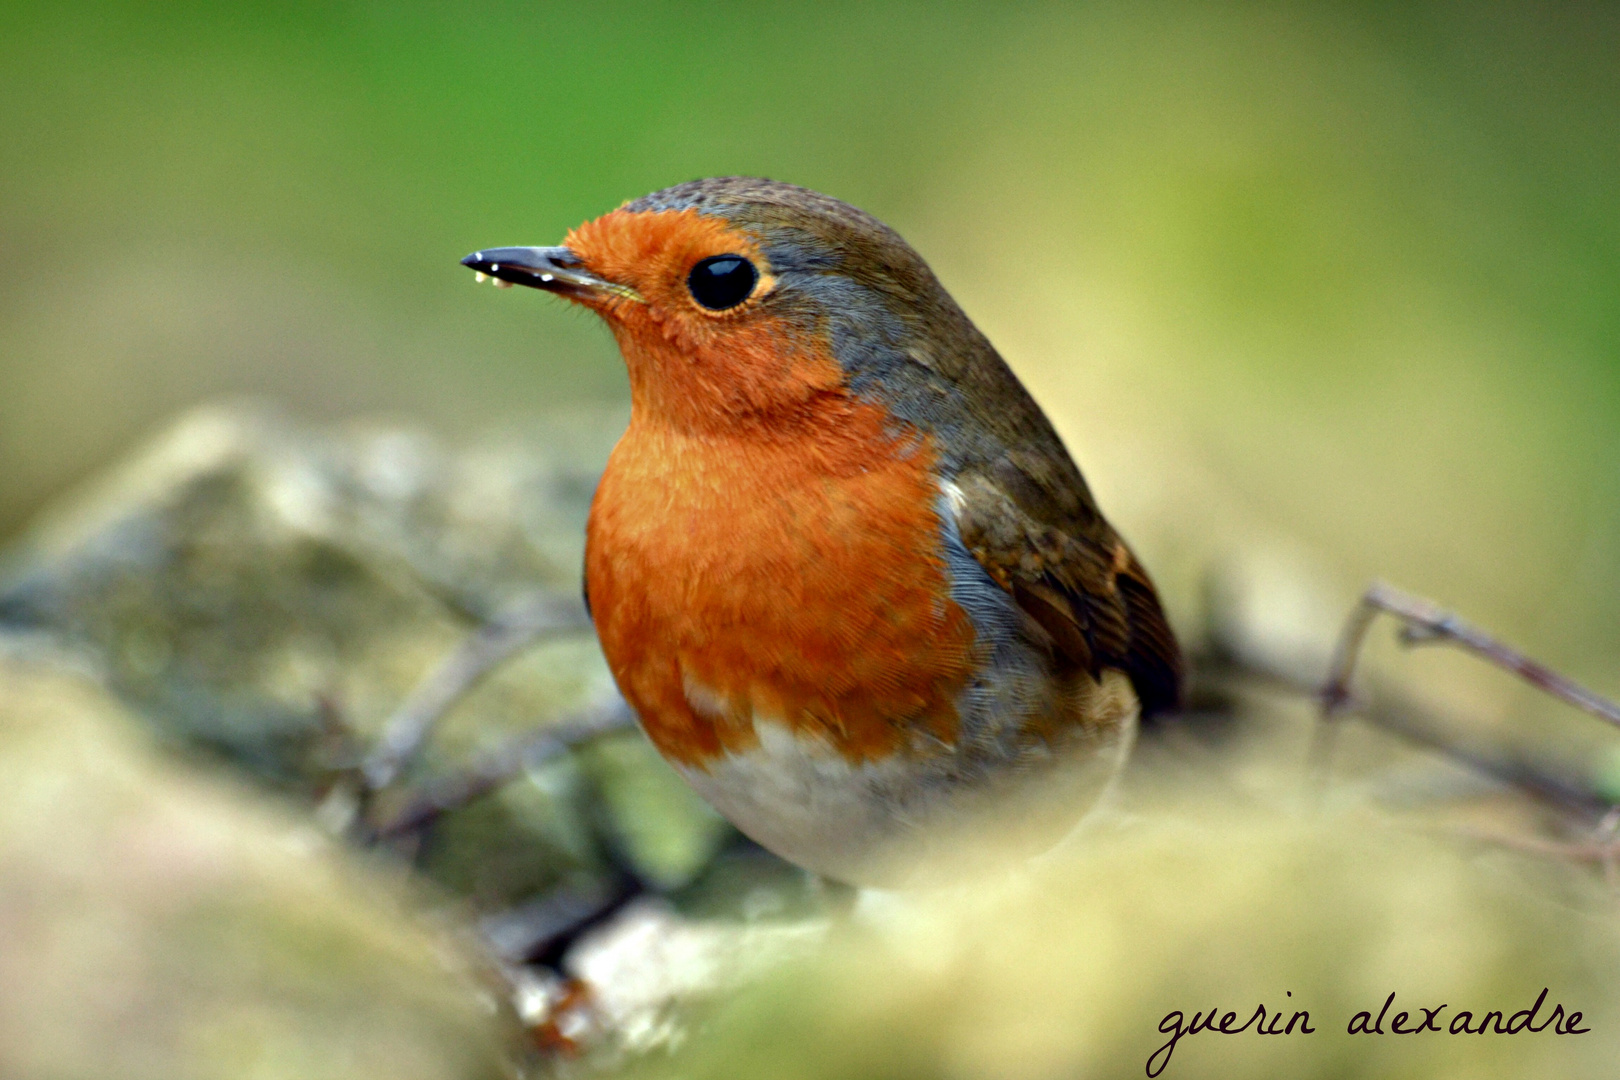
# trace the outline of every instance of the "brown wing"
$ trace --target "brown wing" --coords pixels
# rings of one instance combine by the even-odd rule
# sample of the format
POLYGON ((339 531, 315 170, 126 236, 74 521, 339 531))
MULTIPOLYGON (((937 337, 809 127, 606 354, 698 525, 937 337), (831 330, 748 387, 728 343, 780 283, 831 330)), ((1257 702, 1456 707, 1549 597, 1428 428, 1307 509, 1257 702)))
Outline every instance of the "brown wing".
POLYGON ((1094 509, 1082 482, 1066 501, 1076 512, 1062 514, 1066 528, 1041 519, 1053 509, 1042 484, 1006 457, 989 470, 959 473, 955 480, 961 498, 954 500, 962 540, 980 564, 1051 637, 1058 657, 1095 674, 1108 667, 1125 671, 1140 698, 1144 717, 1176 708, 1181 698, 1182 658, 1148 575, 1124 542, 1094 509))

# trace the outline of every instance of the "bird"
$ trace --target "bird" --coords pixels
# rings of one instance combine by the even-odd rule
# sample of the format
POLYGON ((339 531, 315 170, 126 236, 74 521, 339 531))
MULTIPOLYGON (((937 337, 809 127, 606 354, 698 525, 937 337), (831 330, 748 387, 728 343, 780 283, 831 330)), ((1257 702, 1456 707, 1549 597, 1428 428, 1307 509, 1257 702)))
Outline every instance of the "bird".
POLYGON ((979 872, 982 861, 955 858, 974 847, 996 858, 1030 858, 1060 842, 1097 802, 1129 752, 1140 719, 1176 710, 1183 684, 1183 658, 1149 574, 1102 513, 1052 424, 1013 372, 910 245, 875 217, 836 198, 780 181, 722 176, 679 184, 636 199, 569 231, 561 246, 485 248, 461 260, 483 279, 544 290, 596 312, 615 337, 628 371, 632 413, 596 487, 586 529, 585 600, 611 674, 654 746, 703 798, 757 843, 809 871, 857 886, 888 888, 979 872))

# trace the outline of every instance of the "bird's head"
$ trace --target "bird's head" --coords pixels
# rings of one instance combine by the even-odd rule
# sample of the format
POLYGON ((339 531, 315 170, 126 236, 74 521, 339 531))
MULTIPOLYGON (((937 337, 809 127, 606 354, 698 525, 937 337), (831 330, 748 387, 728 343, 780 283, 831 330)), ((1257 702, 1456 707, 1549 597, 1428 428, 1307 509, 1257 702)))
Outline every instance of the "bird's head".
POLYGON ((648 419, 699 429, 780 426, 830 398, 874 388, 891 368, 929 363, 963 337, 983 342, 916 253, 898 235, 871 216, 838 200, 796 186, 759 179, 732 177, 689 182, 645 196, 572 230, 559 247, 486 249, 465 258, 464 265, 498 280, 550 291, 596 311, 610 326, 628 363, 634 407, 648 419))

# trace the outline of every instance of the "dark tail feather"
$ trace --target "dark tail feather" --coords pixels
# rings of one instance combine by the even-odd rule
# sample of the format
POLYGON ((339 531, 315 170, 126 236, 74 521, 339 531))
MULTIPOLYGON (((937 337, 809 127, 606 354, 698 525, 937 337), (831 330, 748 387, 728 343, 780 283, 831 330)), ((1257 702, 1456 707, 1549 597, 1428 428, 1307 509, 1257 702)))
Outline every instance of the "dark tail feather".
POLYGON ((1131 572, 1118 575, 1116 584, 1125 603, 1130 631, 1129 650, 1123 666, 1130 678, 1140 701, 1143 720, 1180 708, 1183 685, 1183 661, 1181 652, 1152 586, 1141 567, 1132 559, 1131 572))

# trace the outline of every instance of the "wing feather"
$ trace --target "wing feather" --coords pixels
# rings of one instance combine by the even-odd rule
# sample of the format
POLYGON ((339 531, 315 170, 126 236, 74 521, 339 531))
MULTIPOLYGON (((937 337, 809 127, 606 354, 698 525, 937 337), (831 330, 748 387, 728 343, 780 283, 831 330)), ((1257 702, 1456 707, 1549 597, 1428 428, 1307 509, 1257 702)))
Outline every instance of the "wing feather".
POLYGON ((1026 500, 1016 499, 1002 482, 1008 469, 1004 461, 996 469, 958 475, 953 482, 959 494, 950 500, 964 544, 977 561, 1051 637, 1055 653, 1067 663, 1095 674, 1108 667, 1124 671, 1132 680, 1146 716, 1175 709, 1181 699, 1182 657, 1150 579, 1127 545, 1090 505, 1089 494, 1080 488, 1084 513, 1066 514, 1066 529, 1032 514, 1026 500))

